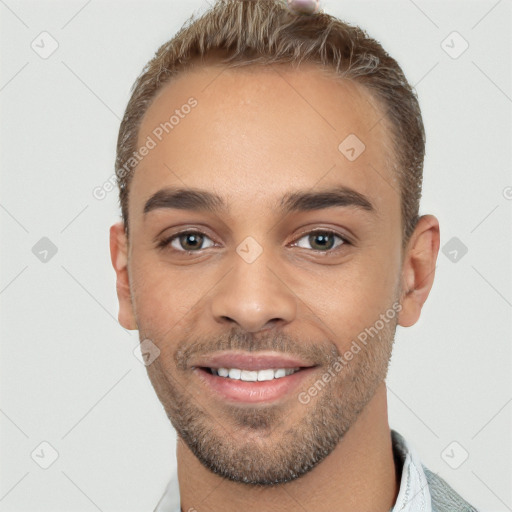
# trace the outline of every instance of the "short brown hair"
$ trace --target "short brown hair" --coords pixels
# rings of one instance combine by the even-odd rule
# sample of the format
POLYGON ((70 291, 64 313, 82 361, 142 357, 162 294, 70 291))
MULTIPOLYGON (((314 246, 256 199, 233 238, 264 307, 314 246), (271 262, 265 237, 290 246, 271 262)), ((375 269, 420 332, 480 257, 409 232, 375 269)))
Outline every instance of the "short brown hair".
POLYGON ((396 171, 400 188, 403 245, 407 242, 417 222, 421 195, 423 164, 425 148, 425 134, 418 100, 397 62, 391 58, 378 42, 370 37, 361 29, 320 11, 313 14, 301 14, 291 11, 284 0, 218 0, 214 6, 197 19, 192 16, 172 39, 160 47, 153 58, 148 62, 132 87, 132 94, 121 122, 117 144, 116 173, 123 221, 128 235, 128 199, 130 184, 136 164, 134 160, 140 122, 157 92, 196 59, 220 52, 226 57, 220 61, 229 67, 260 64, 289 63, 297 66, 301 61, 313 62, 335 72, 336 76, 354 81, 365 86, 384 108, 384 121, 390 126, 396 171))

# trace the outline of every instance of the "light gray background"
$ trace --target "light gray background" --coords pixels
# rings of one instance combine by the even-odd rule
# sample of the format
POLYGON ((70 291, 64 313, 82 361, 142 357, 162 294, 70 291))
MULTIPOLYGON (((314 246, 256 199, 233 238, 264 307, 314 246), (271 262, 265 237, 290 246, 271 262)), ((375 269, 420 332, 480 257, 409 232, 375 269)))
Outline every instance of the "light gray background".
MULTIPOLYGON (((1 318, 0 511, 152 511, 175 467, 175 435, 140 363, 132 352, 138 343, 137 332, 127 332, 118 324, 115 279, 108 248, 108 227, 118 219, 116 189, 100 202, 91 193, 113 175, 117 132, 132 83, 159 45, 173 36, 190 14, 208 7, 205 1, 0 1, 1 31, 1 157, 0 218, 2 250, 0 284, 1 318), (44 440, 59 452, 57 461, 45 471, 30 456, 44 440), (45 30, 60 44, 56 52, 43 60, 30 45, 45 30), (44 264, 31 251, 42 237, 48 237, 59 250, 44 264)), ((455 236, 469 249, 456 263, 440 252, 435 283, 419 322, 408 330, 399 327, 389 377, 390 423, 414 445, 424 462, 476 506, 487 511, 512 511, 511 428, 511 215, 512 206, 511 145, 511 1, 322 1, 323 10, 364 28, 396 58, 419 93, 428 139, 421 213, 434 213, 440 220, 442 246, 455 236), (456 30, 470 46, 458 59, 446 54, 441 43, 456 30), (457 470, 450 467, 463 458, 465 449, 470 456, 457 470)), ((457 53, 464 41, 453 37, 445 42, 457 53)), ((39 446, 39 461, 50 455, 39 446)))

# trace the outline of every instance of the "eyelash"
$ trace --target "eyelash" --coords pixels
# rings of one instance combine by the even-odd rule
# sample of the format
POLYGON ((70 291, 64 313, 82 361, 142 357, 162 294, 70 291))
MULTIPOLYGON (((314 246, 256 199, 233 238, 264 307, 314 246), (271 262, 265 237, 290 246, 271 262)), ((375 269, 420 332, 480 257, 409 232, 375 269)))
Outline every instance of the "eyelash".
MULTIPOLYGON (((345 237, 334 231, 329 229, 319 229, 317 230, 313 230, 302 234, 294 243, 294 245, 303 238, 315 233, 333 235, 343 241, 339 246, 326 250, 309 249, 314 252, 331 255, 336 253, 346 245, 352 245, 350 241, 345 237)), ((192 234, 197 235, 201 235, 211 240, 206 234, 200 231, 192 230, 189 230, 177 233, 158 242, 157 248, 162 249, 168 249, 172 242, 182 236, 192 234)), ((172 248, 173 252, 181 253, 189 255, 200 252, 202 250, 183 250, 172 248)))

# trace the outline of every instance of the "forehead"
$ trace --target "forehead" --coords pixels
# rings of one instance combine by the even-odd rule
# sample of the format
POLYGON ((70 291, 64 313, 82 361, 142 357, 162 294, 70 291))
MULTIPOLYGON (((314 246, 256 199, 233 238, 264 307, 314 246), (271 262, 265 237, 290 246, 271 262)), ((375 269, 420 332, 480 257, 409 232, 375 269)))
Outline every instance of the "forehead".
POLYGON ((143 201, 163 187, 191 187, 214 190, 230 204, 268 200, 275 204, 280 194, 291 190, 333 185, 347 186, 373 198, 376 204, 397 200, 385 187, 396 180, 388 165, 391 154, 391 139, 380 105, 364 87, 347 80, 334 79, 334 75, 309 62, 295 69, 287 65, 257 66, 230 68, 220 65, 198 66, 182 73, 158 92, 140 123, 137 147, 152 146, 137 166, 131 186, 130 199, 130 216, 142 215, 143 201))

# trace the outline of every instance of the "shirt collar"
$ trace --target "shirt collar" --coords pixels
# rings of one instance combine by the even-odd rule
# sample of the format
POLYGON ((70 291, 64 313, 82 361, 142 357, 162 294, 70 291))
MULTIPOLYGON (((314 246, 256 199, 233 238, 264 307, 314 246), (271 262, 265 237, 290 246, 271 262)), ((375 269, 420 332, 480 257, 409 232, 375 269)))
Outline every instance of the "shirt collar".
MULTIPOLYGON (((399 492, 394 506, 390 512, 432 512, 431 501, 431 497, 426 476, 423 470, 422 464, 414 448, 408 444, 405 440, 398 432, 391 430, 392 441, 392 445, 395 461, 402 468, 399 492)), ((171 479, 162 497, 153 512, 181 512, 180 506, 179 487, 176 473, 171 479)))
POLYGON ((406 442, 404 438, 398 432, 391 430, 393 452, 394 454, 396 463, 401 465, 402 471, 399 492, 394 506, 390 512, 432 512, 431 497, 426 476, 421 462, 414 448, 406 442))

